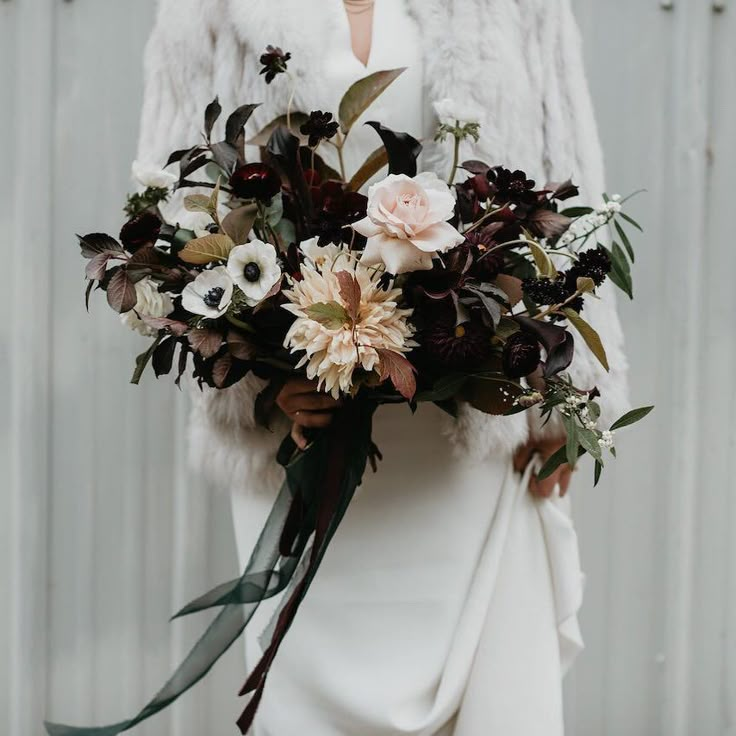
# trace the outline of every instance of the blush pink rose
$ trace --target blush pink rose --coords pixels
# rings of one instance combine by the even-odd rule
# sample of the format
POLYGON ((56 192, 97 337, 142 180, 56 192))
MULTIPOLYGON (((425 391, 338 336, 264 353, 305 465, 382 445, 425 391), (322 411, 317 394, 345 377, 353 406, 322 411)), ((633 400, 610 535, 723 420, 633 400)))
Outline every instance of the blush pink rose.
POLYGON ((425 172, 413 178, 403 175, 390 175, 382 181, 371 186, 368 193, 367 216, 351 226, 359 233, 367 237, 367 244, 360 263, 368 266, 383 264, 389 273, 398 274, 406 272, 431 269, 433 257, 458 245, 464 241, 464 236, 448 223, 454 212, 455 200, 448 186, 433 173, 425 172))

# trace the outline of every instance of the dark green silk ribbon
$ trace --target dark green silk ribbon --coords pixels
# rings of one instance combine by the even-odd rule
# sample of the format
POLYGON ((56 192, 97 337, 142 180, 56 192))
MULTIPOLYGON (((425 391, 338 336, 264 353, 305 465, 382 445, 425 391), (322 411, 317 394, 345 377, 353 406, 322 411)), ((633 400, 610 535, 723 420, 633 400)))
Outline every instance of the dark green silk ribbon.
POLYGON ((240 636, 262 602, 291 588, 280 608, 271 643, 258 666, 241 692, 255 692, 239 722, 243 734, 249 728, 258 705, 268 671, 283 638, 317 571, 327 548, 362 478, 372 448, 371 433, 375 403, 355 400, 348 403, 336 417, 332 427, 316 436, 306 451, 299 453, 289 437, 281 444, 277 459, 284 466, 286 477, 242 576, 214 588, 191 602, 177 613, 177 617, 216 607, 221 609, 171 677, 147 705, 132 718, 102 727, 77 727, 45 722, 48 736, 113 736, 129 730, 167 707, 204 677, 219 659, 240 636), (302 558, 308 558, 306 566, 302 564, 302 558), (312 546, 306 549, 311 538, 312 546))

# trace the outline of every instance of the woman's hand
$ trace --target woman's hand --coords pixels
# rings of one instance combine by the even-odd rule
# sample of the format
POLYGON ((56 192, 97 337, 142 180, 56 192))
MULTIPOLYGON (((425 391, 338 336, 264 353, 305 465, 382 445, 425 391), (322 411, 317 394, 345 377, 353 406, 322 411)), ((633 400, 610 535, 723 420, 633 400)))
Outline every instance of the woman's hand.
MULTIPOLYGON (((560 439, 531 439, 523 446, 517 450, 514 456, 514 469, 522 473, 535 454, 539 455, 543 463, 563 445, 564 441, 560 439)), ((555 486, 559 483, 560 491, 560 496, 564 496, 567 492, 572 474, 572 470, 568 464, 562 464, 548 477, 543 480, 539 481, 534 473, 531 477, 529 485, 529 491, 538 498, 548 498, 554 491, 555 486)))
POLYGON ((308 444, 308 440, 304 433, 305 428, 325 428, 332 422, 334 411, 341 406, 342 402, 323 392, 317 390, 317 381, 304 378, 291 378, 285 384, 276 398, 276 404, 292 422, 291 437, 299 448, 304 450, 308 444))

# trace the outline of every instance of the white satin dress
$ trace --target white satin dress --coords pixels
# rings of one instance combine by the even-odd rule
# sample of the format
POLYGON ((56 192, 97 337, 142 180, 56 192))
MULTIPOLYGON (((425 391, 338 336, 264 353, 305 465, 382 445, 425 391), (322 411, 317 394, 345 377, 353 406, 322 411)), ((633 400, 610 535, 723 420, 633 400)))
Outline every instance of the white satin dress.
MULTIPOLYGON (((576 615, 582 599, 583 577, 579 565, 577 540, 565 499, 535 500, 526 489, 528 478, 513 473, 510 457, 498 455, 475 465, 455 459, 441 429, 441 410, 424 404, 414 416, 406 406, 381 407, 376 415, 374 437, 385 457, 375 475, 368 471, 271 670, 253 731, 255 736, 556 736, 564 734, 561 679, 582 645, 576 615)), ((421 93, 421 62, 416 28, 399 0, 376 0, 373 45, 367 69, 352 55, 347 17, 344 37, 325 51, 338 90, 372 71, 400 66, 410 67, 368 115, 398 130, 421 131, 427 113, 421 93)), ((253 493, 233 496, 233 512, 239 555, 244 566, 274 498, 255 489, 253 493)), ((245 635, 247 668, 254 667, 262 652, 261 638, 275 607, 271 601, 258 612, 245 635)), ((347 164, 354 169, 377 145, 374 131, 356 128, 347 164)))

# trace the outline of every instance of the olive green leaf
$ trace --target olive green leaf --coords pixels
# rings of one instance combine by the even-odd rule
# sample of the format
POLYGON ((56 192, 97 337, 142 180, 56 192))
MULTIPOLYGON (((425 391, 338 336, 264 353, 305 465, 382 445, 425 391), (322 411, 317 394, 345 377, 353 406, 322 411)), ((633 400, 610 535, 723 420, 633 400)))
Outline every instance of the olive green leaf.
POLYGON ((211 234, 209 235, 191 240, 179 251, 178 255, 181 260, 187 263, 197 265, 203 265, 215 261, 226 261, 229 254, 234 246, 234 242, 228 235, 222 234, 211 234))
POLYGON ((340 102, 338 116, 343 131, 346 135, 353 125, 364 111, 378 98, 393 81, 405 71, 405 67, 396 69, 375 72, 355 82, 347 91, 340 102))
POLYGON ((350 323, 350 316, 345 308, 340 304, 334 301, 328 302, 318 302, 306 308, 305 311, 309 318, 321 324, 329 329, 338 329, 350 323))
POLYGON ((563 310, 569 321, 577 330, 583 338, 586 343, 606 371, 610 370, 605 349, 597 332, 576 312, 569 308, 564 308, 563 310))

